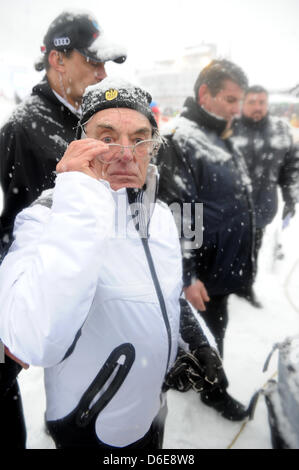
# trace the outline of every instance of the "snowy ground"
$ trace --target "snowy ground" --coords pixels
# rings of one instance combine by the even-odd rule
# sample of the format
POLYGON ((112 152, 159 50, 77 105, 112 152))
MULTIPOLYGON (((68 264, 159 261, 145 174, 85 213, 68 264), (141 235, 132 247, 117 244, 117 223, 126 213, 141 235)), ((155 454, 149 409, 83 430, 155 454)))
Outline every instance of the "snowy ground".
MULTIPOLYGON (((276 222, 266 234, 259 263, 259 273, 255 288, 264 308, 260 309, 253 308, 245 301, 235 296, 230 297, 230 320, 225 342, 224 363, 225 369, 230 381, 230 393, 245 404, 248 404, 253 393, 262 387, 277 370, 277 354, 273 355, 268 371, 264 374, 262 371, 265 360, 274 343, 283 341, 287 336, 292 336, 299 333, 299 253, 296 241, 299 228, 299 213, 296 218, 280 237, 283 243, 285 256, 283 260, 273 262, 273 246, 278 234, 276 228, 280 220, 276 219, 276 222)), ((232 449, 270 449, 271 445, 267 411, 265 404, 264 397, 260 395, 253 421, 248 422, 235 442, 233 442, 241 428, 241 424, 228 422, 201 403, 193 391, 184 395, 173 391, 169 396, 169 416, 166 431, 165 448, 225 449, 232 445, 232 449)))
MULTIPOLYGON (((299 228, 299 212, 285 230, 281 232, 280 212, 266 232, 259 262, 259 271, 255 287, 264 309, 255 309, 243 300, 234 296, 230 297, 230 320, 225 343, 224 364, 230 383, 229 393, 247 405, 253 393, 262 387, 275 372, 277 367, 277 352, 273 357, 268 371, 263 374, 262 369, 267 356, 275 342, 281 342, 288 336, 299 334, 299 252, 297 243, 299 228), (284 259, 273 261, 274 247, 278 240, 283 244, 284 259)), ((166 426, 164 445, 165 449, 228 449, 271 449, 270 434, 267 412, 263 396, 259 398, 254 418, 246 424, 238 437, 237 436, 243 423, 232 423, 222 418, 214 411, 201 403, 198 396, 192 391, 182 394, 171 390, 168 394, 168 403, 169 411, 166 426)), ((52 439, 44 432, 44 420, 45 400, 42 369, 30 366, 29 370, 21 372, 19 381, 22 395, 27 426, 27 448, 32 449, 54 449, 52 439)), ((8 112, 9 105, 1 101, 1 116, 3 119, 8 112)))

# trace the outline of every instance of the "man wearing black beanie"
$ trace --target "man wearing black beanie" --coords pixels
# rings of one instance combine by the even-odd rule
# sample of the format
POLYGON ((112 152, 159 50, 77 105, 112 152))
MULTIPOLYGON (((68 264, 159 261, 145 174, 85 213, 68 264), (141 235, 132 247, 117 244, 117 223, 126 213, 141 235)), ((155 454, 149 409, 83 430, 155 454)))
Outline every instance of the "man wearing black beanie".
POLYGON ((169 207, 156 200, 158 175, 156 167, 149 162, 161 144, 158 128, 150 106, 151 96, 137 86, 106 79, 100 83, 87 88, 82 101, 82 118, 79 123, 78 138, 70 144, 56 168, 57 176, 54 190, 45 191, 30 207, 18 214, 15 225, 16 239, 0 267, 0 337, 13 354, 25 363, 45 367, 45 382, 47 402, 46 416, 48 429, 58 448, 82 448, 107 449, 124 448, 149 450, 162 448, 164 423, 166 414, 164 379, 171 383, 177 376, 171 375, 172 366, 176 360, 180 335, 189 365, 182 372, 190 386, 203 390, 227 382, 219 356, 210 345, 196 314, 182 296, 181 253, 176 226, 169 207))

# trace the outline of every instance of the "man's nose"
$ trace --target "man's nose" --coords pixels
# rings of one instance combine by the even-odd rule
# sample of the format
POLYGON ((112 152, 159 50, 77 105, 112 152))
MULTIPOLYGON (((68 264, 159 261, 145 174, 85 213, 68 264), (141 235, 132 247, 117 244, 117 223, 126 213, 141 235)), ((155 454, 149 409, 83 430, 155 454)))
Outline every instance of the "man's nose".
POLYGON ((122 159, 124 162, 128 162, 132 160, 133 160, 134 156, 133 155, 133 147, 131 146, 124 146, 123 148, 122 155, 122 159))
POLYGON ((107 77, 107 74, 105 68, 105 64, 100 62, 96 69, 95 75, 97 80, 100 81, 107 77))

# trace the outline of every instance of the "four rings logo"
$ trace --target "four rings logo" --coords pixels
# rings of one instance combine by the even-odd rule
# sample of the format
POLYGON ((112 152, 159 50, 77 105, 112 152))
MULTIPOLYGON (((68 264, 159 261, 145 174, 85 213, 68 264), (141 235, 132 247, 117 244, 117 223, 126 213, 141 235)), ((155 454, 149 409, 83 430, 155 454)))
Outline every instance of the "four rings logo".
POLYGON ((55 38, 54 40, 54 44, 56 47, 59 46, 68 46, 70 43, 70 38, 68 37, 63 37, 59 38, 55 38))

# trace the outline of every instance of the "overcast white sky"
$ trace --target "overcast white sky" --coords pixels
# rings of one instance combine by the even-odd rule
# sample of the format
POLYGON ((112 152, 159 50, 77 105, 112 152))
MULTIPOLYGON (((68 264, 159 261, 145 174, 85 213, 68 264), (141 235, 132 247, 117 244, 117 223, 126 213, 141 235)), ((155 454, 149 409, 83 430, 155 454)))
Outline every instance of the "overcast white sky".
POLYGON ((288 89, 299 83, 299 0, 149 0, 87 0, 52 0, 48 2, 41 0, 0 0, 1 9, 0 24, 0 66, 4 76, 8 62, 20 65, 26 63, 29 67, 39 55, 40 45, 50 22, 64 9, 86 9, 94 13, 99 23, 110 36, 123 42, 128 48, 129 54, 126 67, 122 66, 122 75, 157 58, 178 55, 184 47, 199 44, 203 41, 216 43, 219 56, 229 58, 240 65, 247 74, 251 84, 259 83, 270 89, 288 89))

